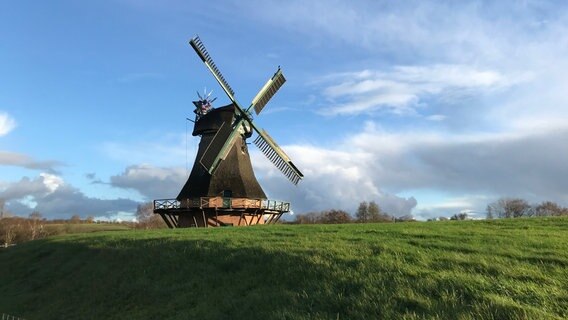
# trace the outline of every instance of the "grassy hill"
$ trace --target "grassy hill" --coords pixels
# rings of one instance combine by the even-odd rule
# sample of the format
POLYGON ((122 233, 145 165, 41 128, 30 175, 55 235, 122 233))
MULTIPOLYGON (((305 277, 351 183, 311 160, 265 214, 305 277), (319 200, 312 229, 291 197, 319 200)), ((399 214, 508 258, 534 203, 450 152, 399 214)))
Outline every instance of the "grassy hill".
POLYGON ((568 218, 535 219, 385 224, 262 226, 247 228, 221 228, 143 231, 137 230, 65 235, 26 243, 0 251, 0 311, 29 319, 334 319, 568 319, 568 218))

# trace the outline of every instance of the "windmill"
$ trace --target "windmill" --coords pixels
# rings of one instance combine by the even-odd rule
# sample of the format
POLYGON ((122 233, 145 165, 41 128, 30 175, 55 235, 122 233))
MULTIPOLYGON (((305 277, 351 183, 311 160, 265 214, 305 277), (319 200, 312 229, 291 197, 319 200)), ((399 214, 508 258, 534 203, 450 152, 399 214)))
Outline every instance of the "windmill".
POLYGON ((189 43, 217 81, 232 104, 218 108, 212 108, 211 93, 198 94, 199 100, 193 102, 196 108, 193 135, 201 137, 198 152, 190 176, 176 199, 162 199, 154 201, 154 213, 160 214, 170 228, 260 224, 276 222, 282 214, 290 211, 290 203, 268 200, 253 172, 246 140, 256 135, 253 142, 268 159, 295 185, 302 179, 303 175, 286 154, 267 133, 254 122, 252 109, 258 116, 273 96, 286 81, 280 67, 259 91, 246 109, 236 100, 234 92, 213 61, 199 37, 195 36, 189 43))

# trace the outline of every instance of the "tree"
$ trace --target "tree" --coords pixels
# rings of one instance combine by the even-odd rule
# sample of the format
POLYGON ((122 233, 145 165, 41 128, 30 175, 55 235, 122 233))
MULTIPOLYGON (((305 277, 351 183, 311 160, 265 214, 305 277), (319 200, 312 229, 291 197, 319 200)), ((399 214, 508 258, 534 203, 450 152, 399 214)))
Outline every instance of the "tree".
POLYGON ((361 222, 367 222, 368 218, 368 205, 366 201, 364 201, 360 203, 355 215, 358 221, 361 222))
POLYGON ((499 218, 513 218, 531 215, 531 207, 526 200, 519 198, 501 198, 494 202, 489 205, 492 215, 495 215, 499 218))
POLYGON ((490 220, 493 219, 494 219, 493 214, 493 208, 489 205, 487 205, 486 210, 486 219, 490 220))
POLYGON ((511 216, 515 218, 520 217, 527 215, 527 214, 531 207, 527 201, 523 199, 509 199, 506 204, 505 207, 505 211, 508 216, 511 216))
POLYGON ((81 221, 81 217, 77 214, 73 215, 70 219, 70 222, 73 223, 80 223, 81 221))
POLYGON ((379 221, 381 217, 381 212, 380 208, 376 203, 375 201, 371 201, 368 206, 368 219, 372 221, 379 221))
POLYGON ((314 224, 321 220, 321 213, 317 212, 310 212, 303 214, 299 214, 295 216, 295 220, 294 222, 298 224, 314 224))
POLYGON ((16 237, 16 226, 10 224, 6 224, 5 226, 4 224, 0 230, 0 234, 2 235, 2 239, 4 243, 4 247, 7 247, 13 243, 16 237))
POLYGON ((146 229, 164 228, 166 225, 162 218, 158 215, 153 213, 153 202, 147 202, 137 205, 136 218, 138 222, 137 226, 146 229))
POLYGON ((153 203, 151 202, 147 202, 138 205, 137 208, 136 214, 136 218, 139 222, 149 220, 153 215, 154 217, 153 208, 153 203))
POLYGON ((568 208, 561 207, 561 206, 554 202, 550 201, 543 201, 542 203, 534 207, 534 215, 539 216, 557 216, 568 215, 568 208))
POLYGON ((372 200, 369 204, 368 209, 369 221, 376 222, 392 222, 396 219, 392 216, 391 216, 382 210, 378 204, 373 201, 372 200))
POLYGON ((352 218, 351 218, 350 214, 342 210, 333 210, 335 209, 327 211, 322 212, 321 221, 322 223, 335 224, 347 223, 351 222, 352 218))
POLYGON ((449 219, 451 220, 466 220, 468 218, 468 214, 465 212, 461 212, 461 213, 455 214, 449 219))

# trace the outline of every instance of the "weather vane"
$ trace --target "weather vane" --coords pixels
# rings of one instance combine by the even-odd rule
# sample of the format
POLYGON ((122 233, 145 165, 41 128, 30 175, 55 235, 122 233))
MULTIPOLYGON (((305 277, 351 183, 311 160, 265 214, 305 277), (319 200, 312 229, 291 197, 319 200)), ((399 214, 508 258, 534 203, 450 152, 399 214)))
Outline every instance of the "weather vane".
POLYGON ((217 99, 216 97, 212 99, 211 98, 212 90, 208 93, 207 94, 207 89, 205 87, 203 97, 197 90, 197 95, 199 99, 199 100, 193 102, 196 108, 194 112, 196 115, 196 121, 213 109, 212 103, 217 99))

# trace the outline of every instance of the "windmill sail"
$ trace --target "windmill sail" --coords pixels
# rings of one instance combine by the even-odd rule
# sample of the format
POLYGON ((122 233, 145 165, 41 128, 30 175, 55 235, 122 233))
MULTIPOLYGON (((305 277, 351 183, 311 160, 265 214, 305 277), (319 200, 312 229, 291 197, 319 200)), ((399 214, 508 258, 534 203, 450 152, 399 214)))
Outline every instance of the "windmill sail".
POLYGON ((277 71, 267 82, 254 98, 250 107, 254 107, 257 116, 262 110, 268 102, 285 82, 286 80, 279 67, 277 71))
MULTIPOLYGON (((280 67, 262 88, 253 100, 250 106, 246 110, 234 99, 234 92, 217 67, 198 36, 190 40, 190 44, 195 51, 210 71, 234 105, 235 113, 232 124, 224 123, 219 129, 203 154, 200 160, 201 165, 212 175, 222 161, 226 158, 228 153, 233 146, 237 138, 241 135, 240 131, 242 125, 245 124, 245 129, 249 134, 251 129, 257 132, 259 135, 253 142, 277 168, 284 173, 292 183, 297 184, 304 176, 296 167, 284 152, 265 131, 255 126, 249 109, 254 108, 257 115, 261 112, 268 102, 286 81, 280 67)), ((244 140, 249 137, 246 132, 243 136, 244 140)))
POLYGON ((211 174, 212 174, 218 166, 219 162, 225 158, 228 152, 231 148, 235 140, 236 135, 235 134, 236 130, 233 130, 232 126, 225 123, 223 123, 213 138, 200 160, 201 165, 211 174))
POLYGON ((253 142, 270 161, 293 183, 296 184, 303 178, 303 175, 292 162, 288 156, 284 152, 264 130, 258 132, 259 135, 253 142))
POLYGON ((223 89, 232 101, 234 102, 234 92, 217 67, 210 56, 205 47, 198 36, 190 40, 190 44, 214 76, 223 89))

